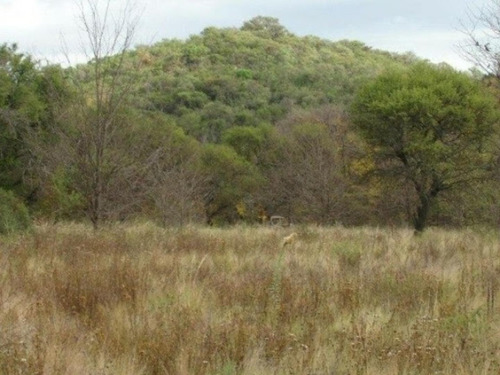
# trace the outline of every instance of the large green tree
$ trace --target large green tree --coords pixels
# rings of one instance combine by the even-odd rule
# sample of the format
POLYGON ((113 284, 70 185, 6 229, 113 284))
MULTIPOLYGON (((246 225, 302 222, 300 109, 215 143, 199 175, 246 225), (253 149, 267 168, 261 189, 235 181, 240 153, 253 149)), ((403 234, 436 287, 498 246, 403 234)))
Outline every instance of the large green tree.
POLYGON ((492 138, 498 118, 498 114, 494 100, 482 90, 481 85, 465 74, 457 72, 447 66, 437 66, 426 63, 418 63, 407 69, 393 70, 381 75, 359 91, 352 106, 352 118, 358 131, 371 147, 377 170, 395 178, 402 179, 414 189, 414 206, 412 210, 412 221, 416 231, 424 231, 432 205, 441 192, 460 186, 466 186, 485 177, 491 156, 488 151, 488 143, 492 138))
POLYGON ((29 195, 25 183, 26 171, 31 159, 30 152, 26 144, 27 131, 42 123, 45 111, 45 104, 39 91, 42 80, 42 76, 36 66, 35 62, 28 56, 18 52, 16 45, 5 45, 0 45, 0 187, 15 191, 23 195, 29 195))

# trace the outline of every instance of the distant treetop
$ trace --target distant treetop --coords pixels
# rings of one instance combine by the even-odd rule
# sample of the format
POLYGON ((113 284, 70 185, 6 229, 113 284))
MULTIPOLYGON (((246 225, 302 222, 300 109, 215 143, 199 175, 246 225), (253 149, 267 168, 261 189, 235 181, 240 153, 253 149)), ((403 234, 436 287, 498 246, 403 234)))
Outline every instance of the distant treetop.
POLYGON ((251 31, 259 34, 259 36, 272 39, 277 39, 288 36, 292 35, 285 27, 281 25, 278 19, 273 17, 257 16, 248 21, 245 22, 241 28, 241 30, 246 31, 251 31))

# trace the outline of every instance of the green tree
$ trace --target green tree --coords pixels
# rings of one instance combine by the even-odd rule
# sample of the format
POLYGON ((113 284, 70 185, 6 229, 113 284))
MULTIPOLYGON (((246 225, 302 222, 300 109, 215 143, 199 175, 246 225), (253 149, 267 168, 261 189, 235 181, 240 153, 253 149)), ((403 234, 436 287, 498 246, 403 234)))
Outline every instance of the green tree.
POLYGON ((25 183, 26 172, 31 160, 31 154, 27 145, 27 137, 29 130, 39 125, 43 120, 45 109, 45 104, 39 92, 39 88, 41 81, 41 75, 34 61, 28 56, 17 52, 17 45, 8 46, 9 45, 0 45, 0 186, 9 190, 13 190, 22 195, 29 195, 25 183))
POLYGON ((29 229, 31 225, 31 220, 27 209, 23 202, 10 191, 6 191, 0 188, 0 234, 6 234, 29 229))
POLYGON ((243 211, 248 211, 251 205, 251 199, 252 193, 257 187, 261 181, 260 175, 255 167, 236 153, 233 148, 223 145, 216 145, 210 144, 205 146, 201 158, 206 178, 205 182, 204 201, 205 211, 207 223, 210 224, 234 222, 241 217, 246 215, 243 211), (240 208, 244 205, 244 209, 240 208))
POLYGON ((426 226, 431 206, 442 191, 466 185, 485 178, 491 156, 488 150, 488 143, 494 133, 498 115, 493 98, 483 91, 479 83, 447 66, 436 66, 426 63, 418 63, 407 69, 393 70, 381 75, 359 91, 352 106, 352 119, 361 135, 372 148, 378 171, 390 176, 404 179, 413 187, 415 195, 412 219, 415 230, 422 231, 426 226))
POLYGON ((241 30, 253 32, 262 37, 265 38, 277 39, 283 37, 291 35, 289 31, 283 26, 282 26, 277 18, 261 16, 258 16, 246 22, 245 22, 241 28, 241 30))
POLYGON ((259 127, 244 126, 234 127, 227 130, 223 135, 223 142, 231 146, 238 154, 242 156, 248 161, 252 162, 253 164, 257 164, 262 155, 265 154, 266 138, 271 130, 268 126, 264 125, 259 127))

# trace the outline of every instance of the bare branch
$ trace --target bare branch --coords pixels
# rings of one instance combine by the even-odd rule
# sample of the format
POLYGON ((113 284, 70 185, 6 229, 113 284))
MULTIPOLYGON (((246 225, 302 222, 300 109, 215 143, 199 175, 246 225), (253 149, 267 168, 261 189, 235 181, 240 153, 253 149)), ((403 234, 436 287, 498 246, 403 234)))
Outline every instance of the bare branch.
POLYGON ((469 9, 466 19, 461 21, 461 31, 465 34, 466 38, 459 46, 460 53, 468 60, 474 64, 481 70, 488 74, 490 74, 500 78, 500 0, 490 0, 490 2, 480 8, 473 9, 469 9))
POLYGON ((79 176, 78 187, 79 192, 86 200, 85 212, 96 228, 101 221, 116 211, 123 210, 124 204, 118 204, 118 194, 123 194, 125 189, 134 189, 139 176, 135 176, 137 170, 128 156, 129 148, 133 141, 127 131, 129 124, 122 114, 123 109, 132 87, 131 71, 125 66, 126 55, 132 43, 139 18, 133 13, 135 8, 132 1, 127 1, 122 10, 114 9, 112 0, 77 0, 79 12, 78 18, 84 36, 82 48, 88 60, 87 66, 82 68, 83 76, 74 76, 74 81, 79 97, 72 107, 72 114, 64 120, 70 123, 58 130, 58 136, 60 140, 59 151, 63 154, 61 158, 75 167, 79 176))

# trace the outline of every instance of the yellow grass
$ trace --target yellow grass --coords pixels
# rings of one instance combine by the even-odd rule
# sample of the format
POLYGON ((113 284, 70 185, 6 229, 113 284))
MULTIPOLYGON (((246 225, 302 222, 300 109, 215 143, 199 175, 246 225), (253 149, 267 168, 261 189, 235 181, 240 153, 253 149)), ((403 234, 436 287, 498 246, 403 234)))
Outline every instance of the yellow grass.
POLYGON ((259 227, 161 229, 151 224, 116 226, 95 232, 82 224, 38 225, 32 233, 0 238, 0 374, 211 374, 263 374, 497 374, 500 370, 500 309, 496 299, 500 269, 499 233, 432 229, 417 237, 410 230, 402 229, 296 227, 294 244, 283 248, 282 242, 293 230, 259 227))

